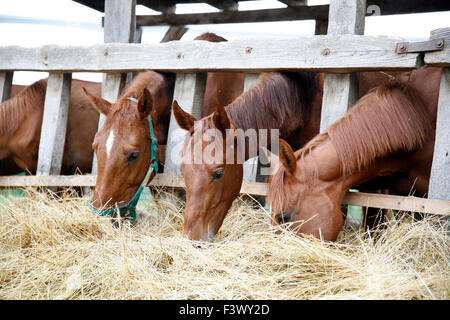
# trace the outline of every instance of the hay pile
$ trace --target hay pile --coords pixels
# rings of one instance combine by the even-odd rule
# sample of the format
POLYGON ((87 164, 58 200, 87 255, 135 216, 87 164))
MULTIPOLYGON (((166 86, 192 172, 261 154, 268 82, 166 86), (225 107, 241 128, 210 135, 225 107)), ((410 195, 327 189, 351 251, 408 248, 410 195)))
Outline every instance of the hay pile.
POLYGON ((449 240, 442 227, 432 218, 414 222, 408 215, 371 237, 359 231, 344 230, 337 243, 333 244, 298 237, 287 231, 275 236, 266 211, 242 197, 236 201, 214 243, 200 248, 181 236, 184 203, 170 194, 161 191, 145 210, 151 214, 132 227, 125 221, 120 229, 113 227, 109 219, 95 216, 88 211, 88 198, 78 198, 70 194, 59 199, 27 189, 28 197, 0 199, 0 299, 448 299, 450 289, 449 240))

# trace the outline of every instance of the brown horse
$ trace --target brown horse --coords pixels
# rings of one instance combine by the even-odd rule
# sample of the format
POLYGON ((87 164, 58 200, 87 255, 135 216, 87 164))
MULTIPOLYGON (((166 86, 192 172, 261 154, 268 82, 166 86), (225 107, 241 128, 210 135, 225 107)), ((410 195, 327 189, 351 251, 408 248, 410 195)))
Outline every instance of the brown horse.
MULTIPOLYGON (((320 109, 321 95, 318 89, 316 74, 300 71, 299 73, 273 73, 263 74, 258 83, 240 96, 225 108, 218 106, 216 111, 212 115, 200 120, 203 129, 201 139, 195 140, 194 126, 195 118, 181 109, 175 101, 173 105, 174 116, 181 128, 189 131, 184 146, 181 156, 180 166, 186 185, 186 208, 183 233, 191 239, 212 241, 234 199, 238 196, 242 182, 243 171, 242 162, 225 163, 227 150, 235 146, 224 146, 222 154, 217 155, 220 159, 216 161, 205 159, 206 155, 202 155, 204 161, 200 164, 192 164, 192 159, 196 156, 193 151, 200 147, 203 151, 210 143, 210 138, 206 133, 207 129, 216 128, 225 134, 225 140, 230 128, 253 129, 280 129, 282 136, 287 138, 297 136, 299 128, 313 127, 309 132, 311 138, 317 132, 319 123, 314 123, 308 119, 320 109), (309 108, 316 103, 318 108, 309 108)), ((247 139, 245 151, 245 160, 258 155, 249 153, 249 143, 247 139)), ((309 139, 305 131, 305 139, 309 139)), ((320 122, 320 113, 317 117, 320 122)))
MULTIPOLYGON (((0 105, 0 159, 12 158, 20 169, 33 173, 36 171, 38 155, 40 136, 47 82, 47 79, 42 79, 26 87, 13 85, 11 98, 0 105)), ((86 142, 92 141, 96 131, 99 117, 98 112, 90 106, 90 102, 81 92, 81 86, 89 87, 94 92, 100 94, 101 84, 73 79, 72 84, 66 138, 61 173, 66 174, 73 174, 77 169, 83 172, 90 172, 92 163, 93 151, 86 142)))
MULTIPOLYGON (((98 175, 92 204, 93 208, 107 208, 127 204, 139 188, 150 162, 149 145, 149 125, 146 115, 151 115, 157 139, 159 145, 157 155, 159 159, 164 158, 170 115, 170 106, 172 99, 175 75, 173 74, 148 71, 138 75, 127 90, 117 102, 113 104, 86 92, 94 107, 106 116, 105 124, 97 134, 93 144, 98 160, 98 175), (137 104, 129 100, 129 97, 139 99, 137 104)), ((208 73, 204 103, 207 107, 215 104, 216 95, 220 96, 220 101, 230 102, 238 95, 235 91, 243 90, 243 76, 236 73, 215 73, 211 77, 208 73), (237 89, 229 91, 217 88, 232 87, 237 89), (214 94, 209 93, 213 90, 214 94)), ((227 40, 210 33, 206 33, 195 39, 218 42, 227 40)))
MULTIPOLYGON (((262 74, 258 83, 225 108, 219 106, 217 110, 212 116, 201 119, 203 129, 216 128, 223 131, 227 128, 257 129, 278 129, 281 137, 288 140, 295 148, 300 148, 319 132, 323 89, 323 74, 317 74, 309 72, 300 72, 296 73, 274 73, 262 74)), ((185 143, 180 162, 180 166, 186 185, 187 200, 183 233, 191 239, 212 241, 219 229, 232 203, 239 193, 242 182, 242 163, 225 163, 224 159, 232 146, 224 147, 221 161, 211 164, 211 159, 205 159, 204 164, 187 164, 194 156, 193 129, 195 118, 182 110, 178 105, 174 103, 173 110, 176 119, 180 127, 190 132, 185 143)), ((370 72, 360 74, 359 96, 363 95, 371 88, 382 83, 398 73, 370 72)), ((202 151, 210 142, 210 137, 206 135, 202 139, 201 145, 202 151)), ((254 155, 248 152, 249 145, 247 140, 245 151, 245 160, 257 155, 258 149, 254 155)), ((270 147, 270 132, 267 136, 267 146, 270 147)))
MULTIPOLYGON (((98 174, 92 204, 94 208, 100 208, 120 206, 129 202, 137 192, 150 164, 151 156, 150 141, 149 116, 151 116, 154 133, 159 142, 163 144, 167 139, 167 126, 173 92, 174 75, 170 75, 171 81, 167 81, 164 74, 152 71, 148 71, 138 74, 116 103, 111 103, 87 91, 83 90, 95 108, 107 117, 104 124, 95 136, 92 146, 96 153, 98 161, 98 174)), ((158 161, 161 155, 161 149, 157 149, 156 160, 158 161)), ((155 175, 153 171, 151 178, 155 175)))
POLYGON ((307 234, 326 240, 335 241, 343 225, 343 217, 340 208, 343 197, 351 187, 379 177, 388 176, 389 188, 394 193, 406 195, 414 187, 417 194, 423 195, 427 193, 434 145, 436 114, 441 70, 438 68, 424 67, 404 75, 398 80, 379 86, 357 102, 344 117, 333 124, 324 132, 317 136, 304 147, 294 153, 286 142, 280 140, 279 149, 279 158, 269 152, 270 161, 275 167, 280 166, 275 174, 269 178, 269 198, 272 208, 274 224, 289 223, 291 229, 298 233, 307 234))

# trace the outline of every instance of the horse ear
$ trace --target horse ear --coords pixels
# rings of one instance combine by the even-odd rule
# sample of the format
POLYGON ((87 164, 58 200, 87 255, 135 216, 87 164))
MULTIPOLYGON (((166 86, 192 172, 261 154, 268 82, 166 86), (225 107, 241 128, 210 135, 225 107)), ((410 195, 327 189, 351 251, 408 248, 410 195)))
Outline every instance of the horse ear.
POLYGON ((292 175, 296 174, 295 173, 296 167, 296 158, 292 149, 288 143, 284 140, 283 139, 279 139, 279 159, 280 161, 286 169, 286 171, 292 175))
POLYGON ((142 119, 143 118, 147 118, 151 111, 152 111, 153 105, 152 97, 150 93, 147 89, 148 88, 144 88, 143 92, 141 94, 138 99, 137 109, 142 119))
POLYGON ((182 110, 180 106, 178 104, 176 100, 174 100, 173 105, 173 113, 175 118, 177 122, 180 127, 181 128, 188 131, 194 126, 194 122, 198 120, 197 119, 188 113, 182 110))
POLYGON ((216 110, 213 115, 213 120, 216 128, 222 132, 224 136, 226 132, 226 129, 231 129, 231 124, 227 114, 224 107, 218 104, 216 106, 216 110))
POLYGON ((109 102, 101 98, 94 96, 87 91, 83 86, 82 89, 84 93, 88 98, 95 109, 102 114, 106 116, 108 113, 110 109, 112 104, 109 102))

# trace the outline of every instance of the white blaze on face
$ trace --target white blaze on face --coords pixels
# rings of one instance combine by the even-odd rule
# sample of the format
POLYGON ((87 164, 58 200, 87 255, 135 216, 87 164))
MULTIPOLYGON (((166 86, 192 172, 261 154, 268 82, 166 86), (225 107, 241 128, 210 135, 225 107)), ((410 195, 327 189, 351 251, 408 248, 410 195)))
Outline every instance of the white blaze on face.
POLYGON ((111 130, 107 139, 106 144, 106 150, 107 156, 109 159, 110 152, 112 148, 114 141, 114 134, 113 130, 111 130))

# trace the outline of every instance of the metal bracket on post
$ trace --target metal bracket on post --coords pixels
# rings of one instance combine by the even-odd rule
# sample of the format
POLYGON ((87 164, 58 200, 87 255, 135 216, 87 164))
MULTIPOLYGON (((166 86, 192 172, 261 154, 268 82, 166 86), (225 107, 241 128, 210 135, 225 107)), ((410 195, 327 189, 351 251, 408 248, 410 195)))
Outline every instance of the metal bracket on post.
POLYGON ((395 52, 398 54, 409 53, 427 52, 436 51, 440 51, 444 49, 445 45, 445 38, 440 38, 438 39, 432 39, 427 41, 417 42, 402 42, 396 44, 395 52))

